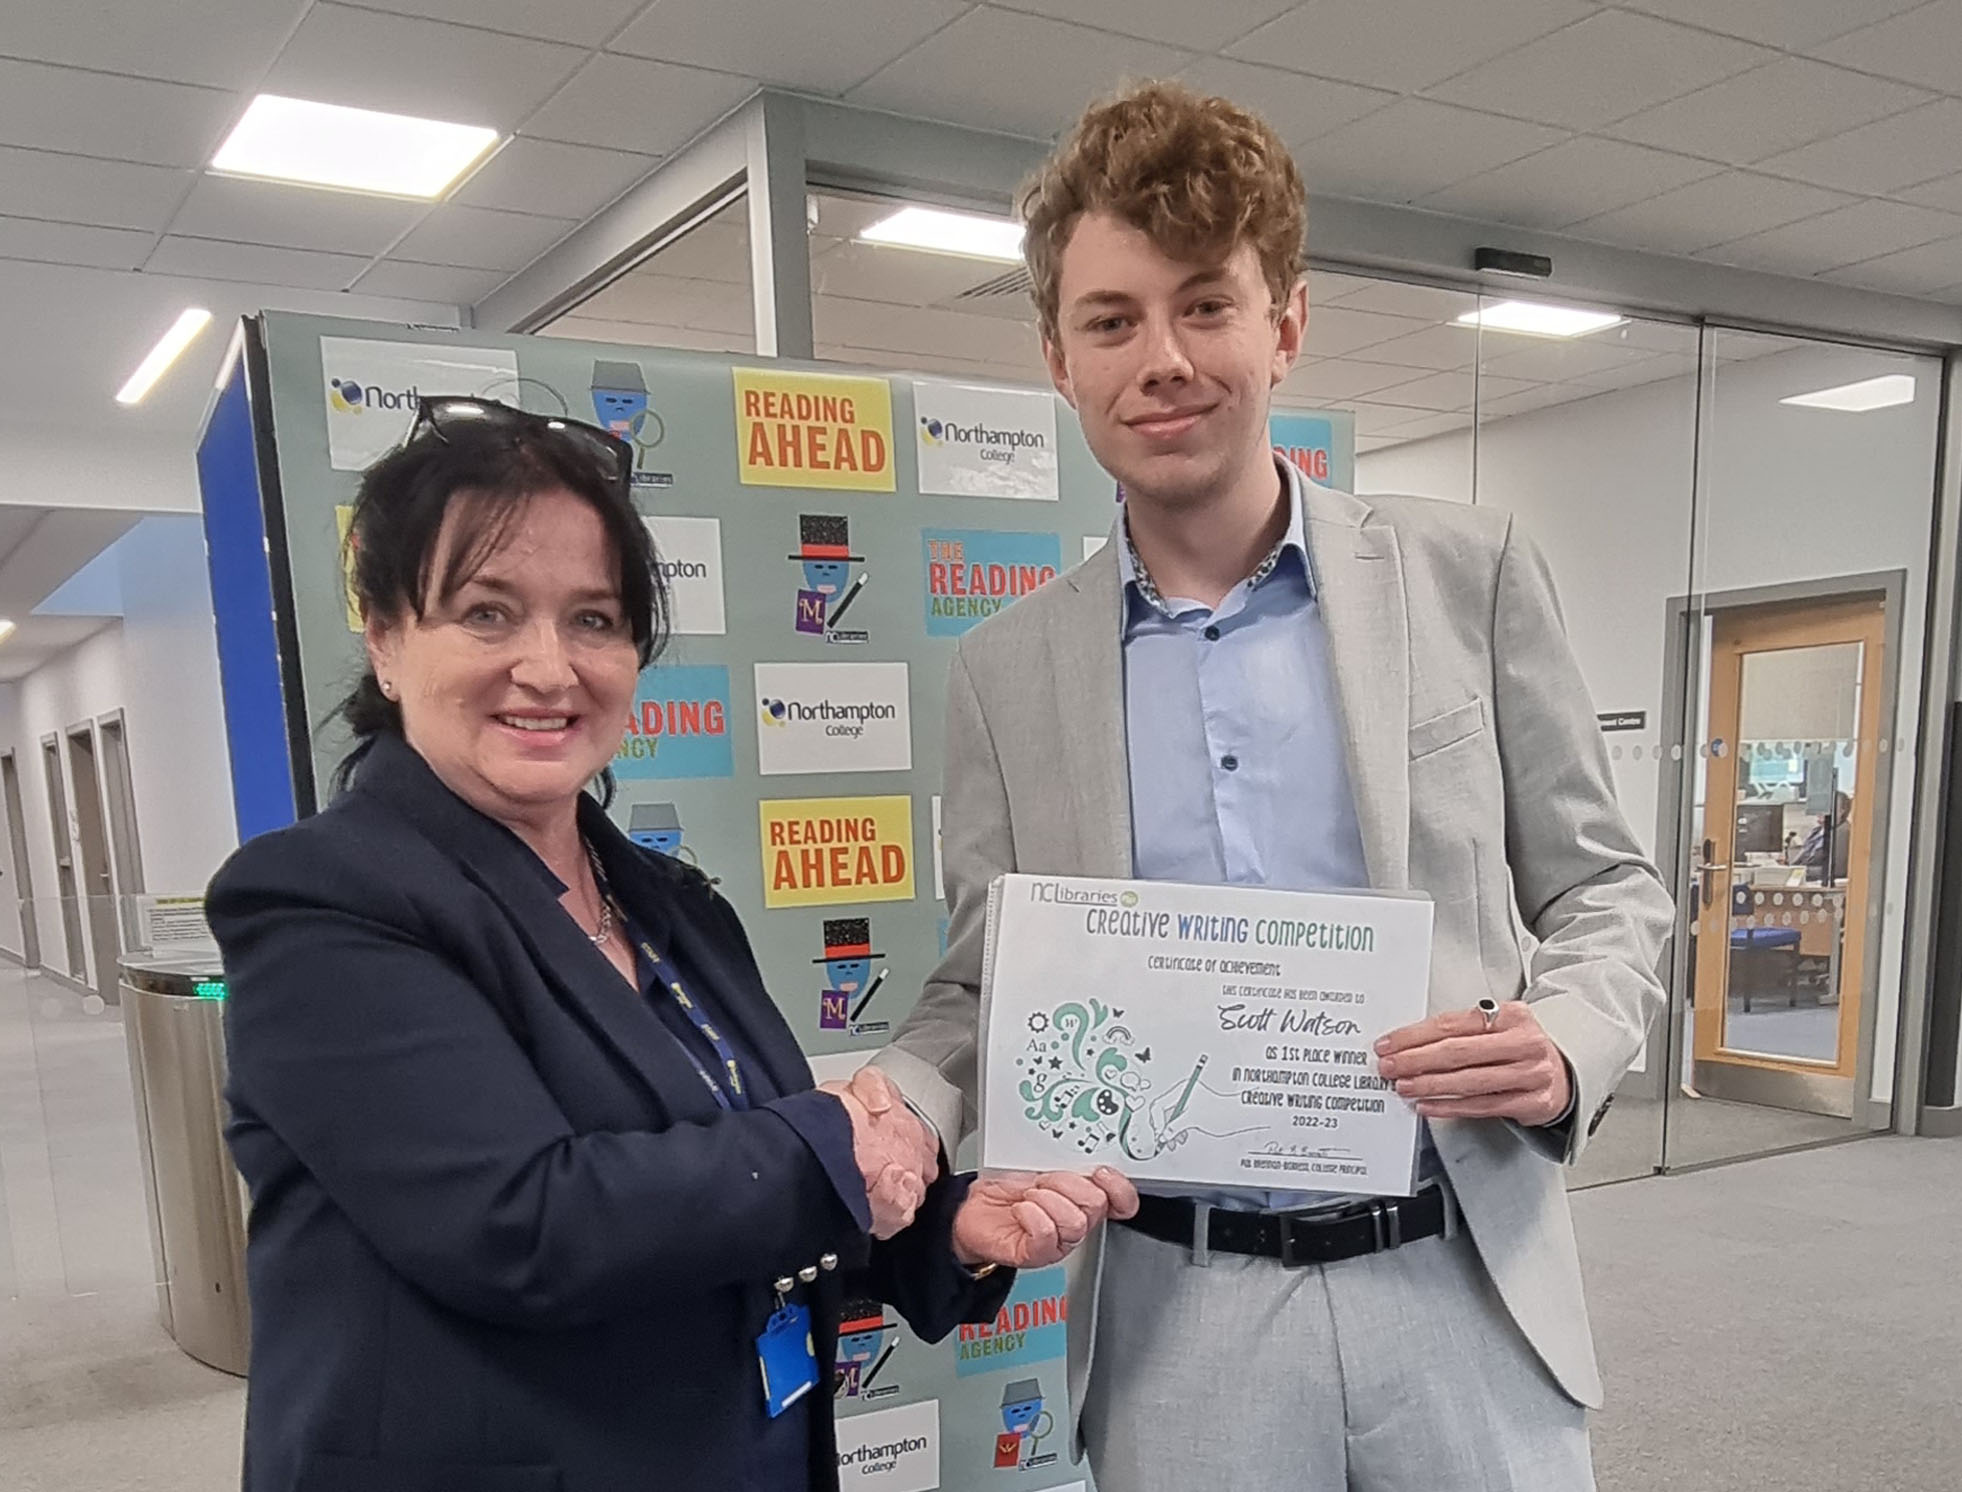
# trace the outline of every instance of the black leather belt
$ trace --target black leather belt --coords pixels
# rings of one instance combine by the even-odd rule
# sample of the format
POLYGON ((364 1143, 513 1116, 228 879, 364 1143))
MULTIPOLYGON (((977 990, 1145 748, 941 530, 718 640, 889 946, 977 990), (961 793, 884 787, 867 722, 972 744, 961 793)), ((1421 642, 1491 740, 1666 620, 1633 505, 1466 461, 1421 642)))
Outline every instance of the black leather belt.
MULTIPOLYGON (((1292 1213, 1267 1213, 1210 1208, 1205 1243, 1208 1250, 1243 1255, 1276 1258, 1287 1268, 1331 1264, 1446 1233, 1448 1205, 1441 1187, 1432 1186, 1413 1198, 1373 1198, 1338 1208, 1292 1213)), ((1190 1199, 1142 1196, 1139 1213, 1121 1224, 1160 1241, 1194 1248, 1197 1207, 1190 1199)))

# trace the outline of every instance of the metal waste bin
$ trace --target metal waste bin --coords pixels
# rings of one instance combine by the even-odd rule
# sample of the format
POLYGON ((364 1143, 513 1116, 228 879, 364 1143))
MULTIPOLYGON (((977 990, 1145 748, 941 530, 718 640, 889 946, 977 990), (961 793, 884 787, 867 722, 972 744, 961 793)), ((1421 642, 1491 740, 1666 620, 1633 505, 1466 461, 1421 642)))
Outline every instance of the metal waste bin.
POLYGON ((141 1165, 146 1189, 162 1324, 185 1352, 212 1367, 243 1376, 247 1367, 249 1320, 244 1268, 246 1195, 223 1138, 226 1110, 222 1094, 227 1070, 223 1024, 225 982, 215 952, 191 956, 132 957, 122 961, 122 1011, 134 1089, 141 1165))

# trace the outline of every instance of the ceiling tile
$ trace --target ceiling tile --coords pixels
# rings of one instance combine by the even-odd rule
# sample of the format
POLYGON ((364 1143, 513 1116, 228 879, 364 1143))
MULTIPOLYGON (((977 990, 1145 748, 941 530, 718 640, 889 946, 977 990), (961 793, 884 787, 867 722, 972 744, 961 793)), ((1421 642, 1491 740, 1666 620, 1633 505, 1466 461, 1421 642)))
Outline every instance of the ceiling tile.
POLYGON ((1009 266, 993 262, 927 253, 881 244, 843 243, 813 257, 810 269, 814 293, 921 306, 943 302, 982 282, 997 279, 1009 266))
POLYGON ((1426 438, 1468 428, 1473 423, 1469 406, 1449 406, 1449 412, 1421 415, 1414 419, 1405 420, 1393 427, 1398 439, 1405 441, 1426 438))
POLYGON ((573 220, 530 216, 452 203, 437 206, 389 255, 403 261, 513 272, 529 265, 576 226, 573 220))
POLYGON ((653 156, 524 138, 513 138, 452 195, 449 200, 471 205, 584 220, 643 178, 659 163, 653 156))
POLYGON ((116 227, 162 231, 194 179, 192 171, 73 156, 11 147, 0 147, 0 202, 21 216, 116 227))
POLYGON ((332 3, 315 3, 268 76, 261 91, 318 101, 399 113, 512 131, 576 69, 586 54, 582 49, 415 18, 389 15, 332 3))
POLYGON ((1917 296, 1929 295, 1962 284, 1962 238, 1952 238, 1881 256, 1825 273, 1821 278, 1864 288, 1917 296))
POLYGON ((1744 171, 1729 171, 1571 226, 1568 232, 1590 240, 1671 253, 1687 253, 1751 233, 1761 232, 1851 203, 1851 196, 1744 171))
POLYGON ((841 94, 898 58, 969 8, 965 0, 855 0, 849 5, 784 4, 777 0, 659 0, 609 44, 610 51, 711 69, 826 94, 841 94))
MULTIPOLYGON (((1571 339, 1530 338, 1496 332, 1482 333, 1480 372, 1508 378, 1555 383, 1590 379, 1658 356, 1644 347, 1633 347, 1614 340, 1615 327, 1595 334, 1571 339)), ((1694 331, 1685 332, 1693 346, 1694 331)))
MULTIPOLYGON (((1388 279, 1373 278, 1360 282, 1360 289, 1352 281, 1351 288, 1341 296, 1341 309, 1370 311, 1432 323, 1454 320, 1477 305, 1477 296, 1472 293, 1414 284, 1388 279)), ((1321 277, 1311 276, 1311 308, 1313 304, 1315 286, 1321 277)))
POLYGON ((541 108, 524 123, 524 135, 661 156, 674 152, 754 92, 754 81, 724 74, 633 58, 604 55, 593 57, 541 108))
POLYGON ((47 263, 130 271, 142 264, 155 240, 153 232, 55 222, 0 215, 0 259, 28 259, 47 263))
MULTIPOLYGON (((1471 369, 1478 361, 1481 338, 1474 328, 1453 323, 1430 326, 1396 339, 1371 346, 1367 353, 1369 360, 1437 371, 1459 371, 1471 369)), ((1400 386, 1393 396, 1396 402, 1403 402, 1400 386)))
POLYGON ((1372 200, 1409 202, 1557 143, 1564 137, 1551 128, 1418 99, 1405 99, 1311 142, 1296 153, 1311 197, 1318 193, 1360 197, 1372 200))
POLYGON ((1962 156, 1962 101, 1944 99, 1759 162, 1764 171, 1859 193, 1890 192, 1951 173, 1962 156))
POLYGON ((1089 100, 1128 77, 1171 75, 1194 60, 1190 54, 1157 44, 1036 17, 977 7, 853 90, 852 101, 878 108, 1042 139, 1073 123, 1089 100))
POLYGON ((1380 343, 1388 342, 1421 329, 1429 323, 1406 317, 1353 308, 1348 305, 1316 306, 1311 303, 1303 356, 1307 358, 1340 357, 1380 343))
POLYGON ((1932 3, 1886 19, 1810 49, 1814 55, 1851 67, 1950 93, 1962 92, 1962 0, 1936 0, 1932 3))
POLYGON ((1482 0, 1477 4, 1439 4, 1434 0, 1309 0, 1225 49, 1233 57, 1397 91, 1418 90, 1589 15, 1593 7, 1578 0, 1482 0))
POLYGON ((1651 358, 1635 360, 1621 366, 1602 370, 1576 382, 1604 391, 1693 375, 1698 369, 1697 336, 1694 328, 1673 328, 1678 338, 1678 350, 1665 352, 1651 358))
POLYGON ((344 289, 364 268, 367 260, 354 256, 174 236, 163 239, 145 265, 146 273, 328 290, 344 289))
POLYGON ((201 167, 242 108, 240 101, 228 93, 182 85, 115 76, 0 58, 0 143, 168 166, 201 167))
POLYGON ((364 8, 398 14, 473 25, 481 28, 590 48, 598 46, 646 4, 648 0, 554 0, 547 6, 532 0, 360 0, 364 8))
POLYGON ((1925 206, 1962 213, 1962 173, 1941 178, 1896 193, 1901 199, 1925 206))
POLYGON ((373 257, 384 252, 430 209, 426 203, 268 182, 207 175, 200 178, 169 228, 176 235, 373 257))
POLYGON ((1870 22, 1920 5, 1926 0, 1860 0, 1856 7, 1843 0, 1619 0, 1623 7, 1729 34, 1783 49, 1803 49, 1870 22))
POLYGON ((1525 389, 1500 396, 1491 396, 1482 392, 1478 402, 1479 423, 1484 424, 1545 408, 1572 402, 1602 392, 1581 386, 1548 383, 1531 386, 1525 389))
POLYGON ((1201 58, 1180 75, 1183 81, 1201 92, 1222 96, 1260 115, 1293 148, 1396 101, 1395 93, 1330 81, 1306 79, 1298 73, 1221 57, 1201 58))
POLYGON ((1466 72, 1429 91, 1439 99, 1578 129, 1592 129, 1775 58, 1764 48, 1626 12, 1601 9, 1588 19, 1466 72))
POLYGON ((1706 162, 1622 142, 1591 137, 1576 137, 1549 149, 1469 179, 1423 199, 1421 205, 1438 210, 1536 228, 1556 229, 1714 174, 1721 168, 1706 162))
POLYGON ((2 44, 7 55, 91 69, 235 90, 249 88, 271 63, 305 7, 307 0, 172 0, 168 3, 131 3, 127 0, 65 0, 61 3, 21 3, 8 6, 2 44))
POLYGON ((1317 306, 1334 304, 1353 294, 1366 290, 1379 282, 1371 278, 1313 267, 1308 274, 1311 304, 1317 306))
POLYGON ((1303 399, 1335 401, 1354 399, 1384 391, 1425 376, 1422 371, 1405 366, 1344 359, 1306 356, 1276 391, 1303 399))
POLYGON ((352 287, 358 293, 464 305, 474 304, 497 288, 508 277, 502 272, 408 263, 385 260, 370 268, 352 287))
POLYGON ((1779 228, 1708 248, 1702 256, 1723 262, 1788 274, 1808 276, 1962 234, 1962 216, 1911 205, 1869 199, 1779 228))
POLYGON ((1925 92, 1802 58, 1787 57, 1617 122, 1607 132, 1618 137, 1736 164, 1748 164, 1930 101, 1925 92))
POLYGON ((993 0, 999 8, 1028 12, 1203 52, 1215 52, 1287 11, 1295 0, 1210 0, 1204 5, 1194 5, 1188 0, 993 0))

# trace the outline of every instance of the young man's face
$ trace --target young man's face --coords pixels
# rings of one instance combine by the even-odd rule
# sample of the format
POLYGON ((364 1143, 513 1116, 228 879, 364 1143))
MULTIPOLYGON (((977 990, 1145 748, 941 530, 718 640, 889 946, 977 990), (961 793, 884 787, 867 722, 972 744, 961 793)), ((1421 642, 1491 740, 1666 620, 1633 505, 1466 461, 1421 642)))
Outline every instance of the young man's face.
POLYGON ((1166 256, 1144 232, 1106 213, 1080 218, 1060 258, 1057 333, 1043 345, 1054 384, 1077 412, 1091 450, 1131 497, 1180 508, 1212 501, 1268 459, 1267 417, 1271 391, 1287 374, 1299 353, 1307 313, 1305 285, 1296 285, 1277 317, 1255 250, 1244 242, 1220 265, 1187 263, 1166 256))

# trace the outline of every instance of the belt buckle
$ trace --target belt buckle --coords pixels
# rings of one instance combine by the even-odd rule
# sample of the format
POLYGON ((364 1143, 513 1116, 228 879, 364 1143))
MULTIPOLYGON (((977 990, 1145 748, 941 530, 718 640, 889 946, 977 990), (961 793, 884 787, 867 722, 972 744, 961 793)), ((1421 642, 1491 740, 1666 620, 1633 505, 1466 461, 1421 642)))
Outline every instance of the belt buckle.
POLYGON ((1293 1245, 1293 1228, 1294 1218, 1287 1214, 1281 1214, 1277 1216, 1280 1235, 1280 1261, 1283 1269, 1296 1269, 1310 1266, 1316 1262, 1312 1259, 1300 1258, 1295 1255, 1293 1245))
POLYGON ((1399 1203, 1395 1198, 1371 1199, 1370 1213, 1375 1235, 1375 1252, 1383 1252, 1400 1247, 1403 1240, 1399 1203))

